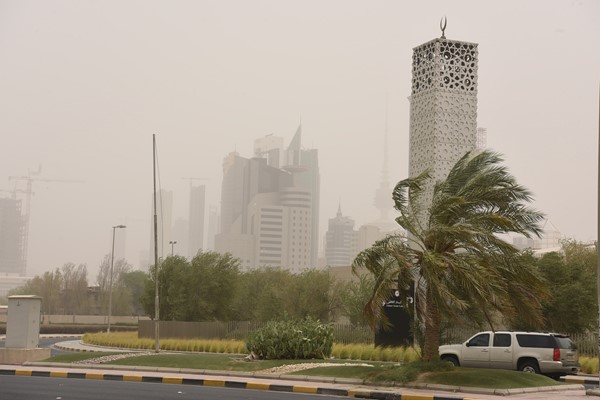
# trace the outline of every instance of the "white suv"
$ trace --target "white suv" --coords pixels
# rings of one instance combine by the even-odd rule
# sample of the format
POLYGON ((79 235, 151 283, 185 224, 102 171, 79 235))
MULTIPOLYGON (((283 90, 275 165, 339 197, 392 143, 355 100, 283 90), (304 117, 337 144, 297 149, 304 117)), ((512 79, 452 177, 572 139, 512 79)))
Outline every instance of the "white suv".
POLYGON ((565 374, 575 374, 579 371, 578 354, 577 347, 567 336, 553 333, 498 331, 487 331, 476 334, 462 344, 439 346, 440 359, 452 362, 455 366, 493 368, 515 370, 554 376, 565 374))

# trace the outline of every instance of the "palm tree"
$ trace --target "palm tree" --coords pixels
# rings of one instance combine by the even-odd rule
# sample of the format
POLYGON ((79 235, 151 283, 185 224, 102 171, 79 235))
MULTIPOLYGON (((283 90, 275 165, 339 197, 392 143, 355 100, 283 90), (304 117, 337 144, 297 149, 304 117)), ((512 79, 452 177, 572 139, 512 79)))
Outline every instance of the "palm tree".
POLYGON ((373 274, 376 282, 373 295, 364 309, 373 326, 383 319, 381 305, 395 288, 407 294, 413 282, 415 289, 415 309, 418 320, 424 330, 423 359, 427 361, 438 359, 442 316, 453 320, 475 309, 492 325, 492 311, 498 311, 505 316, 518 315, 535 325, 542 323, 541 300, 546 294, 543 282, 530 263, 522 263, 518 250, 497 235, 516 232, 527 237, 540 236, 543 214, 525 205, 532 200, 530 192, 516 183, 515 179, 501 163, 502 159, 496 152, 482 151, 468 153, 456 163, 445 180, 435 183, 432 189, 426 189, 430 176, 428 172, 400 181, 391 195, 400 214, 395 221, 406 231, 406 235, 393 235, 375 243, 372 247, 361 252, 354 261, 353 269, 356 274, 363 267, 373 274))

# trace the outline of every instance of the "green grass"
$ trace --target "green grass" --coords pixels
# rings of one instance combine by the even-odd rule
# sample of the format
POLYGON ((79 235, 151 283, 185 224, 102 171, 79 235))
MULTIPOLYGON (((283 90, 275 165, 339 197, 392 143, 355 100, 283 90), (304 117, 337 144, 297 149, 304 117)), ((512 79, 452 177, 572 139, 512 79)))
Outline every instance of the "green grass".
MULTIPOLYGON (((403 384, 417 382, 458 386, 505 389, 560 385, 561 383, 545 376, 512 371, 486 369, 456 368, 444 362, 431 363, 413 362, 403 365, 378 362, 369 362, 372 366, 357 365, 353 366, 335 366, 317 367, 291 373, 295 375, 305 375, 361 379, 372 383, 394 382, 403 384)), ((137 366, 183 368, 205 370, 239 371, 250 372, 263 370, 284 365, 303 363, 347 363, 347 360, 263 360, 245 361, 243 357, 230 354, 164 354, 160 354, 132 357, 113 361, 105 364, 128 366, 137 366)), ((45 361, 69 363, 119 353, 87 352, 59 355, 45 361)))
MULTIPOLYGON (((167 340, 161 340, 162 350, 188 351, 193 353, 164 353, 126 358, 106 363, 115 365, 182 368, 205 370, 240 371, 250 372, 263 370, 284 365, 311 362, 343 363, 352 362, 373 364, 373 366, 338 366, 318 367, 299 371, 292 374, 302 375, 354 378, 376 383, 390 382, 403 383, 419 382, 457 386, 505 389, 560 385, 561 383, 544 376, 511 371, 486 369, 455 368, 445 362, 424 363, 416 360, 418 355, 414 348, 381 349, 368 345, 351 345, 335 344, 333 351, 334 359, 316 360, 263 360, 245 361, 241 353, 245 350, 243 341, 191 340, 167 340)), ((135 332, 120 332, 116 333, 85 334, 84 342, 107 346, 124 347, 135 349, 153 349, 154 341, 149 339, 138 339, 135 332)), ((93 352, 68 354, 52 357, 46 361, 69 363, 116 353, 93 352)), ((581 358, 582 370, 599 368, 597 360, 581 358)))
POLYGON ((339 366, 317 367, 291 373, 293 375, 321 376, 328 377, 351 378, 362 379, 374 373, 377 369, 381 369, 381 366, 363 366, 360 365, 356 366, 339 366))
POLYGON ((422 375, 419 380, 421 382, 458 386, 506 389, 562 385, 564 384, 545 376, 515 371, 486 369, 458 368, 454 368, 453 370, 422 375))

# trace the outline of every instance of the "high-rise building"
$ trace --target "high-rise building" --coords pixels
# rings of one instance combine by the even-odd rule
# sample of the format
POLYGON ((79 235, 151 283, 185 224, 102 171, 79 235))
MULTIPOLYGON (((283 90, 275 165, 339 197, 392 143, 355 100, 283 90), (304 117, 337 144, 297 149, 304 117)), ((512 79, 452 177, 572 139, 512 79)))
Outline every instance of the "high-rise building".
POLYGON ((301 148, 301 128, 299 127, 291 143, 284 152, 281 139, 270 135, 255 142, 255 157, 249 159, 241 157, 238 153, 230 153, 225 159, 223 165, 223 178, 221 200, 221 232, 215 236, 215 250, 219 252, 229 252, 240 259, 243 267, 248 268, 266 266, 275 266, 295 270, 300 270, 316 266, 318 227, 314 226, 318 218, 319 176, 317 150, 305 150, 301 148))
POLYGON ((311 225, 310 232, 310 265, 314 267, 318 266, 317 265, 319 241, 319 221, 320 199, 320 178, 318 158, 318 149, 302 149, 301 142, 302 127, 300 124, 287 150, 286 165, 282 168, 293 173, 294 181, 294 186, 311 193, 310 208, 310 221, 311 225))
POLYGON ((209 208, 208 221, 206 247, 207 250, 215 250, 215 235, 219 233, 220 219, 217 206, 211 205, 209 208))
POLYGON ((426 190, 426 201, 430 201, 434 181, 444 180, 456 162, 476 146, 477 116, 478 44, 446 39, 442 30, 442 36, 419 46, 413 49, 412 78, 412 87, 410 99, 410 133, 409 176, 414 177, 428 169, 433 179, 426 190))
POLYGON ((345 266, 351 265, 356 254, 356 237, 354 229, 355 221, 347 216, 343 216, 341 210, 341 204, 340 204, 335 218, 329 219, 328 228, 325 240, 325 249, 326 265, 330 267, 345 266))
POLYGON ((487 146, 487 128, 479 127, 477 128, 476 139, 476 143, 475 148, 478 149, 485 149, 487 146))
POLYGON ((325 265, 328 267, 338 267, 351 266, 357 254, 362 251, 370 247, 378 240, 382 239, 387 235, 377 225, 369 224, 360 226, 358 230, 354 230, 355 221, 349 217, 342 215, 340 204, 335 218, 329 219, 328 228, 325 237, 325 265))
POLYGON ((393 216, 394 204, 392 196, 393 189, 390 185, 388 162, 388 140, 387 117, 387 107, 386 112, 383 151, 383 161, 380 184, 376 191, 374 201, 374 205, 379 212, 379 216, 377 220, 373 221, 369 225, 377 227, 379 231, 387 233, 392 233, 400 228, 395 221, 393 216))
POLYGON ((187 253, 188 257, 193 258, 200 250, 204 248, 204 237, 205 215, 205 185, 198 186, 190 186, 190 201, 189 224, 189 231, 187 243, 187 253))
POLYGON ((284 153, 283 151, 284 147, 283 143, 283 138, 275 136, 271 134, 262 138, 256 139, 254 143, 254 155, 257 157, 266 157, 268 165, 276 168, 280 168, 282 160, 281 159, 284 153))
POLYGON ((20 276, 25 276, 25 222, 22 216, 21 209, 21 200, 10 198, 0 198, 0 273, 5 274, 17 274, 20 276))

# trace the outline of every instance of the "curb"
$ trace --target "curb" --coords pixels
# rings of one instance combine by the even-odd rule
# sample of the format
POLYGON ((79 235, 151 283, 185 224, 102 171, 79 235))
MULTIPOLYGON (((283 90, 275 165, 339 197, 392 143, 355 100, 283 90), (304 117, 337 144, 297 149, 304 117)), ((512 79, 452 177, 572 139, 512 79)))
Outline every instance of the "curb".
POLYGON ((58 349, 74 352, 95 352, 98 350, 89 349, 81 348, 83 349, 78 349, 66 346, 63 346, 57 343, 52 346, 58 349))
POLYGON ((599 379, 598 377, 592 378, 594 377, 583 376, 579 377, 573 376, 569 376, 565 377, 560 377, 560 381, 562 382, 571 383, 586 384, 591 385, 598 385, 599 383, 599 379))
POLYGON ((82 372, 50 371, 39 371, 24 369, 0 369, 0 375, 61 378, 87 379, 155 383, 176 384, 232 388, 270 391, 339 396, 367 399, 394 400, 467 400, 463 397, 453 397, 434 395, 404 394, 391 392, 347 389, 298 385, 290 385, 229 380, 184 378, 172 376, 152 376, 82 372))
POLYGON ((22 369, 0 368, 0 375, 12 375, 91 379, 146 382, 226 387, 232 388, 333 395, 366 399, 391 400, 473 400, 473 395, 485 395, 508 396, 518 394, 549 392, 557 392, 586 389, 582 384, 576 384, 530 388, 504 389, 494 389, 451 386, 435 384, 420 384, 405 386, 390 385, 398 390, 405 389, 436 390, 450 393, 447 395, 402 394, 395 391, 356 389, 345 389, 323 386, 291 385, 218 379, 182 378, 172 375, 179 374, 187 374, 208 375, 262 379, 302 381, 308 383, 315 383, 357 385, 368 385, 361 379, 268 374, 256 372, 205 370, 178 368, 150 367, 139 366, 131 367, 127 371, 145 373, 143 372, 162 373, 163 377, 157 376, 130 375, 118 372, 123 370, 123 366, 100 364, 79 364, 75 366, 61 363, 29 362, 23 365, 30 367, 79 368, 105 370, 114 370, 116 373, 49 371, 36 371, 32 369, 22 369), (451 395, 458 392, 465 398, 451 395))

